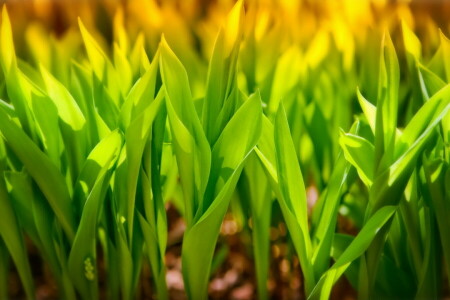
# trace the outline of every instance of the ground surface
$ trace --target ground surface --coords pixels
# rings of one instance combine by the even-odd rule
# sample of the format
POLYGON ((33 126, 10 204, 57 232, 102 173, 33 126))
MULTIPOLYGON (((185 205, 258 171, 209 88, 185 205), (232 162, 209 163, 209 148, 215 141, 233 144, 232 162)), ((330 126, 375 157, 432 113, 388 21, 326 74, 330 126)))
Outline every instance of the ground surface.
MULTIPOLYGON (((209 287, 209 298, 215 300, 224 299, 247 300, 257 299, 256 289, 255 266, 252 258, 251 239, 249 229, 238 232, 238 225, 231 215, 227 215, 223 223, 217 249, 224 254, 223 260, 212 276, 209 287)), ((271 248, 270 253, 271 259, 269 280, 267 286, 271 299, 299 300, 304 299, 302 277, 299 262, 286 238, 286 229, 282 222, 276 226, 272 226, 270 237, 271 241, 271 248)), ((167 272, 166 279, 171 299, 186 299, 182 278, 181 267, 181 248, 182 238, 185 226, 182 219, 173 207, 168 207, 169 232, 166 259, 167 272)), ((56 285, 47 267, 40 257, 35 247, 28 242, 29 255, 36 286, 36 295, 38 300, 48 300, 59 299, 56 285)), ((151 276, 148 265, 144 265, 138 289, 138 299, 156 299, 153 292, 151 276)), ((356 293, 345 278, 341 278, 333 290, 332 299, 356 299, 356 293)), ((9 291, 10 299, 25 299, 19 278, 12 265, 9 280, 9 291)), ((354 230, 349 222, 344 219, 339 219, 340 231, 346 231, 350 233, 354 230)), ((450 300, 450 290, 445 286, 444 299, 450 300)), ((99 264, 100 274, 104 274, 103 266, 99 264)), ((102 300, 107 298, 102 288, 102 300)), ((100 281, 102 287, 104 282, 100 281)))

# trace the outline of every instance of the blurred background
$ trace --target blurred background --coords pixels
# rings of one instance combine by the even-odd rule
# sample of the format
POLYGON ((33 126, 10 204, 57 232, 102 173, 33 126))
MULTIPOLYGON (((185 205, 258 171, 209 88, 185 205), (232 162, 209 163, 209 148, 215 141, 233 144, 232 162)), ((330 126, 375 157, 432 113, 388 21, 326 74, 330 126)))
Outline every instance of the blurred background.
MULTIPOLYGON (((4 0, 0 2, 6 5, 11 16, 17 53, 19 57, 30 58, 32 63, 38 59, 52 71, 58 66, 52 66, 51 52, 46 49, 50 46, 69 49, 60 54, 76 60, 84 50, 78 28, 77 19, 80 18, 108 54, 112 54, 112 46, 115 36, 121 35, 120 30, 124 30, 132 46, 136 40, 143 43, 150 58, 156 51, 162 32, 191 75, 190 79, 194 96, 202 96, 207 63, 214 43, 216 34, 227 13, 236 1, 230 0, 110 0, 101 1, 77 0, 66 1, 59 0, 4 0), (63 47, 66 43, 71 47, 63 47)), ((439 45, 439 30, 448 36, 450 28, 448 20, 450 13, 450 1, 396 1, 344 0, 340 1, 284 0, 245 0, 247 33, 244 40, 252 33, 259 44, 272 43, 276 38, 277 44, 269 55, 275 60, 289 47, 294 44, 303 50, 313 68, 323 60, 330 48, 336 48, 343 56, 343 62, 347 68, 353 67, 357 55, 368 54, 362 49, 368 45, 377 45, 381 38, 381 33, 387 29, 393 37, 394 42, 400 49, 403 45, 399 39, 402 21, 415 32, 422 44, 422 56, 429 59, 439 45)))

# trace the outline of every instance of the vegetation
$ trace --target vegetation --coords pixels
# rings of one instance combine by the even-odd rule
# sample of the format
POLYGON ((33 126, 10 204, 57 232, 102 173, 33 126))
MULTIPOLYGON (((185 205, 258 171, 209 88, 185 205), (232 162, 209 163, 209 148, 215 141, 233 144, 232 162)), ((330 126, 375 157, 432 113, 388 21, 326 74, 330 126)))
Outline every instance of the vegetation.
MULTIPOLYGON (((35 285, 26 244, 32 243, 48 266, 63 299, 96 299, 100 297, 99 279, 106 281, 107 299, 133 299, 136 295, 143 266, 149 263, 152 276, 152 286, 156 299, 168 299, 165 258, 168 241, 168 221, 166 210, 169 204, 175 206, 185 223, 181 255, 183 280, 187 299, 207 299, 209 279, 223 260, 223 248, 218 246, 222 222, 228 213, 236 219, 242 232, 251 232, 251 243, 246 244, 256 264, 257 299, 270 299, 267 286, 270 270, 270 230, 275 219, 286 224, 290 249, 299 262, 303 281, 300 293, 309 299, 328 299, 341 276, 346 278, 361 299, 392 298, 439 298, 450 281, 450 140, 450 40, 430 21, 426 24, 433 37, 424 43, 414 32, 407 4, 391 6, 393 18, 380 17, 388 26, 384 29, 334 17, 332 24, 297 21, 307 8, 298 3, 277 4, 278 12, 258 2, 240 0, 225 14, 217 7, 218 22, 210 19, 193 31, 188 16, 174 14, 175 8, 147 1, 139 14, 133 5, 116 9, 111 25, 113 32, 111 44, 90 24, 87 29, 82 18, 61 37, 49 36, 40 23, 29 23, 23 40, 17 43, 6 5, 1 12, 0 44, 0 299, 8 298, 9 260, 13 261, 27 298, 36 299, 35 285), (136 26, 147 14, 153 21, 136 26), (343 219, 351 225, 351 230, 342 230, 343 219), (105 279, 99 272, 100 263, 105 266, 105 279)), ((381 8, 372 3, 361 18, 381 8)))

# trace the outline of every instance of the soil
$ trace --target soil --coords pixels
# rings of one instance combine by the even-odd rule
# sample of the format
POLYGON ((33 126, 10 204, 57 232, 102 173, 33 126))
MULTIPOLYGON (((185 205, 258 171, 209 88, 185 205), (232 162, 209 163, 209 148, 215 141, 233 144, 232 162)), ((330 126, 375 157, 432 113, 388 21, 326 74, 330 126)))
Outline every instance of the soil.
MULTIPOLYGON (((230 213, 223 222, 218 244, 217 251, 225 254, 220 266, 214 271, 209 286, 209 298, 215 300, 223 299, 246 300, 257 299, 255 269, 251 245, 251 234, 250 229, 240 229, 230 213)), ((277 226, 272 226, 270 233, 271 244, 270 255, 270 270, 267 288, 271 299, 301 300, 306 299, 303 291, 303 280, 299 262, 287 237, 287 230, 281 221, 277 226)), ((166 279, 169 291, 170 299, 187 299, 184 290, 181 269, 181 250, 182 240, 185 224, 173 206, 169 206, 167 210, 169 224, 168 245, 165 258, 167 269, 166 279)), ((36 287, 36 299, 41 300, 48 300, 59 299, 57 287, 48 268, 31 242, 27 240, 28 252, 36 287)), ((152 285, 151 273, 148 264, 144 264, 142 271, 137 293, 137 299, 156 299, 152 285)), ((356 293, 347 280, 343 276, 334 287, 331 299, 356 299, 356 293)), ((9 279, 9 299, 17 300, 26 299, 17 273, 12 263, 9 279)), ((352 234, 356 232, 348 221, 339 219, 340 227, 352 234)), ((100 277, 105 277, 104 267, 100 258, 99 271, 100 277)), ((107 299, 103 290, 104 281, 100 279, 101 299, 107 299)), ((449 294, 447 287, 445 295, 449 294)))

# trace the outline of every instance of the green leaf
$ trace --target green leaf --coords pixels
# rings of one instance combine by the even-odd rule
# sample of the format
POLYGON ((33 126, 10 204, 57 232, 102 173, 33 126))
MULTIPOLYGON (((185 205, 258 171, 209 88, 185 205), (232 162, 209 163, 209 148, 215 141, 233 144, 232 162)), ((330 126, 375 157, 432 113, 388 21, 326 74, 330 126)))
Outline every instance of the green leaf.
POLYGON ((439 283, 441 269, 438 265, 442 260, 438 258, 441 253, 437 248, 437 244, 436 240, 438 239, 437 233, 435 229, 435 222, 434 217, 432 220, 431 212, 429 207, 425 207, 423 215, 424 215, 424 228, 427 233, 424 240, 424 251, 422 268, 418 283, 417 291, 416 295, 417 299, 430 297, 435 299, 439 297, 440 293, 439 291, 441 284, 439 283))
POLYGON ((145 40, 144 39, 144 35, 141 31, 134 40, 134 45, 131 46, 133 47, 129 47, 128 56, 128 58, 132 73, 134 79, 135 79, 137 75, 141 74, 141 67, 144 67, 145 62, 144 61, 145 59, 149 60, 145 52, 144 47, 145 40))
POLYGON ((248 98, 235 114, 225 127, 213 148, 212 153, 212 161, 211 172, 202 209, 197 215, 201 216, 208 208, 214 198, 221 189, 234 169, 240 164, 242 160, 258 141, 261 130, 262 114, 261 99, 258 92, 248 98))
POLYGON ((121 268, 119 276, 119 282, 121 293, 121 299, 128 299, 133 297, 131 295, 132 291, 133 264, 132 255, 128 246, 126 235, 122 227, 123 226, 116 221, 117 239, 117 259, 119 260, 118 264, 121 268))
POLYGON ((57 283, 61 290, 61 294, 64 298, 71 299, 75 299, 75 290, 72 284, 68 279, 67 269, 66 267, 67 261, 66 252, 62 253, 62 232, 57 226, 55 229, 55 216, 50 206, 45 200, 44 196, 38 191, 32 188, 31 195, 26 200, 31 202, 31 208, 36 229, 39 239, 39 243, 36 245, 43 245, 40 248, 43 258, 48 262, 57 283))
POLYGON ((274 134, 277 169, 280 187, 283 198, 290 210, 298 219, 300 225, 304 232, 304 234, 308 232, 308 225, 306 193, 302 173, 300 169, 294 144, 291 137, 290 131, 285 112, 284 107, 280 106, 277 113, 274 126, 274 134))
POLYGON ((30 177, 25 171, 21 172, 14 172, 5 172, 8 184, 11 188, 10 192, 13 202, 13 208, 20 217, 20 225, 31 239, 33 243, 38 249, 41 256, 47 262, 60 290, 60 295, 67 299, 75 299, 75 292, 72 284, 67 284, 67 273, 60 261, 54 245, 56 239, 55 236, 61 236, 61 230, 55 231, 55 217, 52 210, 40 191, 35 186, 30 177))
POLYGON ((183 274, 185 287, 187 294, 190 299, 207 299, 207 289, 210 273, 211 263, 220 229, 221 224, 227 210, 230 198, 233 192, 238 179, 244 165, 244 161, 233 171, 228 180, 215 198, 213 203, 197 222, 193 225, 185 232, 183 240, 182 256, 183 274))
MULTIPOLYGON (((336 233, 332 242, 332 246, 331 257, 336 261, 348 247, 354 239, 355 237, 351 235, 339 233, 336 233)), ((360 261, 361 260, 357 259, 350 264, 347 269, 344 273, 347 279, 353 287, 358 287, 358 278, 360 265, 360 261)))
MULTIPOLYGON (((165 93, 164 89, 161 89, 154 101, 150 102, 143 112, 131 122, 125 133, 127 162, 127 176, 126 180, 127 186, 127 201, 126 214, 122 214, 127 217, 128 225, 128 233, 131 238, 132 235, 134 220, 135 202, 138 179, 141 162, 145 146, 151 132, 152 124, 164 99, 165 93)), ((121 205, 119 205, 119 212, 124 213, 120 211, 121 205)))
POLYGON ((80 222, 70 253, 68 261, 68 266, 72 280, 84 299, 93 299, 98 298, 98 274, 96 270, 96 246, 97 224, 101 207, 104 199, 111 175, 109 171, 113 166, 118 158, 121 150, 123 141, 121 134, 117 131, 113 131, 110 135, 101 141, 92 151, 88 158, 85 166, 85 170, 95 168, 99 169, 95 181, 91 189, 88 185, 93 183, 80 181, 87 189, 86 193, 88 194, 83 210, 80 222))
POLYGON ((113 130, 117 128, 118 124, 120 111, 119 112, 118 104, 116 104, 111 96, 108 91, 109 91, 108 87, 94 75, 93 78, 93 95, 95 106, 97 110, 99 115, 107 126, 108 126, 109 130, 113 130))
POLYGON ((65 180, 61 173, 49 159, 30 139, 9 117, 0 107, 0 133, 11 148, 24 165, 45 196, 66 233, 69 239, 73 239, 75 230, 75 221, 69 194, 65 180))
POLYGON ((309 234, 306 193, 302 175, 296 153, 283 105, 280 105, 276 117, 274 127, 274 136, 276 159, 277 172, 281 198, 279 202, 289 230, 294 240, 294 244, 298 253, 305 278, 306 290, 306 294, 310 293, 315 283, 314 274, 310 260, 312 255, 312 248, 309 234), (297 237, 300 240, 296 241, 297 237))
POLYGON ((46 70, 41 65, 40 69, 45 85, 49 97, 57 109, 58 115, 62 122, 61 129, 63 139, 74 179, 78 176, 78 172, 81 166, 85 156, 85 132, 86 120, 77 103, 67 89, 46 70))
POLYGON ((408 106, 408 110, 402 115, 406 115, 405 119, 409 119, 410 115, 414 114, 428 97, 424 94, 422 90, 421 77, 418 65, 422 59, 422 46, 420 41, 414 33, 408 26, 405 21, 402 21, 403 44, 405 49, 405 53, 407 65, 407 74, 406 81, 408 86, 411 90, 411 97, 406 105, 408 106))
POLYGON ((78 22, 81 33, 86 49, 88 57, 94 72, 96 78, 106 86, 107 86, 106 92, 111 99, 113 103, 118 107, 121 103, 121 87, 119 77, 111 62, 98 44, 85 27, 80 18, 79 17, 78 22))
POLYGON ((71 66, 70 75, 71 81, 69 87, 71 93, 76 101, 84 116, 88 125, 86 129, 87 133, 86 134, 88 149, 92 149, 99 141, 99 125, 97 121, 97 114, 94 104, 92 100, 93 96, 93 81, 92 70, 73 61, 71 66))
POLYGON ((203 103, 202 118, 204 130, 210 144, 213 145, 223 128, 217 128, 216 124, 221 121, 216 119, 223 107, 225 101, 231 94, 236 82, 236 68, 241 36, 243 29, 243 20, 244 14, 243 5, 243 1, 238 1, 231 10, 227 18, 227 24, 225 24, 225 28, 221 28, 215 41, 214 48, 209 65, 207 78, 205 99, 203 103))
POLYGON ((402 24, 403 41, 405 48, 406 51, 409 56, 407 57, 409 61, 415 60, 419 60, 421 57, 421 44, 419 39, 414 33, 408 26, 405 21, 402 21, 402 24))
POLYGON ((441 63, 443 64, 447 81, 448 83, 450 80, 450 57, 449 59, 450 51, 450 40, 445 36, 441 30, 439 31, 440 35, 440 40, 442 52, 442 59, 441 63))
POLYGON ((340 143, 344 153, 345 157, 356 169, 360 177, 365 184, 369 187, 372 185, 373 180, 374 172, 375 150, 373 145, 367 140, 363 138, 356 135, 351 134, 347 134, 341 131, 340 136, 340 143))
POLYGON ((421 64, 420 63, 418 67, 419 69, 419 78, 421 85, 421 89, 423 94, 426 99, 428 99, 431 97, 446 85, 444 81, 437 75, 427 68, 421 64))
POLYGON ((153 126, 152 131, 151 143, 148 144, 144 153, 144 160, 141 169, 140 177, 143 206, 143 213, 138 212, 139 220, 147 248, 149 258, 158 299, 168 299, 168 293, 165 276, 165 256, 167 240, 167 219, 165 206, 163 197, 161 175, 162 169, 161 164, 167 113, 163 106, 158 114, 153 126))
POLYGON ((18 117, 25 132, 35 140, 36 134, 35 129, 32 124, 32 115, 29 107, 30 105, 30 92, 29 85, 25 82, 25 78, 18 68, 10 21, 6 6, 3 6, 2 13, 2 19, 0 31, 1 42, 0 43, 0 60, 5 78, 8 95, 11 102, 14 106, 18 117))
MULTIPOLYGON (((162 203, 155 203, 156 201, 150 196, 151 190, 150 180, 144 172, 141 171, 143 195, 144 195, 143 200, 146 202, 154 202, 154 209, 158 211, 158 214, 156 218, 152 218, 148 217, 148 222, 141 213, 138 212, 138 218, 143 234, 147 248, 155 284, 157 291, 158 299, 168 299, 168 293, 165 278, 165 270, 164 259, 166 243, 166 234, 159 234, 161 225, 154 219, 166 219, 161 214, 159 207, 162 203)), ((166 228, 162 228, 162 230, 166 230, 168 224, 163 224, 166 228)), ((165 210, 162 211, 165 215, 165 210)))
MULTIPOLYGON (((147 173, 150 173, 151 183, 151 188, 154 200, 152 205, 145 205, 148 203, 144 201, 144 205, 147 217, 155 228, 156 228, 159 241, 159 251, 163 257, 166 249, 167 239, 167 218, 165 205, 164 192, 163 188, 165 188, 167 181, 165 181, 164 168, 163 164, 165 163, 164 159, 170 159, 173 163, 173 157, 164 157, 164 149, 166 149, 164 142, 166 132, 167 110, 162 106, 154 122, 152 130, 151 145, 147 148, 151 153, 149 156, 147 152, 144 152, 144 161, 143 166, 147 173)), ((177 173, 176 168, 174 168, 176 173, 177 173)))
POLYGON ((59 168, 61 167, 61 155, 63 150, 61 136, 58 125, 58 113, 56 108, 52 101, 42 94, 39 95, 32 93, 32 107, 36 122, 36 125, 40 133, 45 150, 46 153, 53 163, 59 168))
POLYGON ((155 284, 157 291, 158 299, 168 299, 168 293, 166 283, 166 277, 165 266, 161 265, 164 261, 164 256, 160 254, 157 250, 159 243, 157 236, 154 235, 155 231, 140 213, 138 213, 138 217, 143 233, 148 250, 152 269, 152 273, 154 277, 155 284))
POLYGON ((133 78, 132 77, 132 72, 130 64, 128 60, 127 59, 126 54, 115 42, 113 47, 114 59, 114 64, 117 71, 121 76, 120 77, 120 85, 122 94, 124 95, 128 94, 129 91, 131 87, 133 78))
POLYGON ((376 128, 376 124, 377 108, 371 103, 366 99, 363 96, 358 87, 357 92, 357 97, 360 105, 372 131, 375 135, 376 128))
POLYGON ((408 173, 406 170, 412 168, 418 156, 428 141, 432 136, 434 129, 450 110, 450 85, 447 85, 427 101, 408 124, 403 133, 399 142, 398 150, 396 152, 397 160, 393 163, 389 169, 389 183, 391 184, 401 176, 408 173))
POLYGON ((386 168, 386 165, 380 165, 382 157, 385 164, 389 164, 393 155, 395 144, 395 139, 397 124, 398 96, 399 84, 400 77, 398 61, 392 41, 388 33, 386 32, 383 39, 380 61, 380 72, 378 92, 375 138, 375 157, 376 169, 380 168, 382 169, 386 168))
POLYGON ((299 83, 299 81, 302 75, 302 71, 303 59, 301 51, 296 44, 285 51, 280 57, 277 62, 276 68, 271 89, 271 99, 268 105, 268 110, 270 115, 275 115, 277 111, 280 102, 290 91, 295 90, 299 83), (285 74, 291 74, 288 76, 285 74))
POLYGON ((30 204, 34 199, 32 181, 29 175, 25 172, 4 171, 4 173, 6 182, 8 189, 9 194, 12 200, 12 205, 13 209, 20 218, 20 225, 30 238, 34 241, 38 241, 38 233, 37 233, 32 209, 30 209, 30 204))
POLYGON ((273 186, 278 186, 278 177, 276 167, 276 159, 275 148, 273 140, 274 134, 274 130, 273 125, 269 119, 265 116, 263 116, 262 129, 261 136, 258 145, 258 147, 254 150, 263 166, 266 173, 270 181, 273 186))
POLYGON ((68 125, 74 131, 78 131, 82 129, 85 125, 86 121, 77 103, 67 89, 56 79, 41 65, 40 70, 45 84, 46 90, 50 98, 58 110, 58 114, 62 121, 68 125))
POLYGON ((251 96, 236 113, 224 129, 217 141, 212 152, 212 164, 210 180, 206 193, 204 210, 197 212, 195 224, 188 227, 184 237, 182 255, 183 267, 183 275, 188 296, 193 299, 207 299, 207 285, 210 273, 211 263, 221 224, 229 203, 230 198, 242 170, 245 161, 255 146, 260 136, 262 111, 260 94, 258 93, 251 96))
POLYGON ((368 221, 355 238, 330 269, 322 276, 308 299, 329 299, 332 287, 353 261, 354 261, 363 254, 377 235, 378 231, 392 218, 397 208, 394 206, 385 206, 377 211, 368 221))
POLYGON ((450 212, 450 204, 449 199, 450 194, 445 192, 447 190, 450 183, 450 176, 446 176, 446 174, 450 174, 448 163, 446 163, 441 159, 431 159, 424 156, 424 170, 426 181, 430 195, 430 199, 435 213, 441 241, 443 252, 445 259, 445 265, 447 272, 450 272, 450 223, 447 217, 450 212))
POLYGON ((250 208, 253 227, 252 229, 253 249, 255 264, 255 269, 257 280, 258 299, 264 300, 268 298, 267 281, 269 276, 270 258, 270 230, 272 211, 272 196, 271 187, 262 165, 259 162, 256 154, 252 153, 246 163, 244 170, 244 179, 246 184, 241 190, 243 200, 248 199, 250 208))
POLYGON ((129 124, 137 115, 141 113, 144 108, 148 105, 148 100, 155 98, 156 88, 157 73, 159 65, 159 50, 155 55, 155 56, 149 68, 142 77, 138 79, 130 91, 126 98, 124 103, 121 108, 121 119, 123 127, 126 128, 129 124))
POLYGON ((7 192, 4 177, 4 172, 0 167, 0 235, 4 242, 16 266, 27 296, 27 299, 35 299, 33 278, 28 258, 28 255, 16 215, 10 202, 10 199, 7 192))
POLYGON ((176 156, 185 203, 185 215, 188 226, 192 224, 195 213, 201 205, 203 196, 206 188, 210 171, 211 161, 211 154, 209 145, 203 130, 192 100, 187 74, 183 66, 163 38, 160 47, 161 52, 160 63, 162 80, 166 88, 166 102, 170 126, 173 138, 173 146, 176 156))
POLYGON ((8 12, 5 4, 2 9, 2 18, 1 29, 0 34, 2 43, 1 44, 1 63, 5 74, 8 74, 11 68, 17 67, 17 61, 15 53, 15 49, 13 39, 11 25, 8 12))
POLYGON ((87 158, 82 168, 76 184, 75 186, 73 199, 77 202, 77 206, 83 207, 91 191, 98 180, 99 177, 106 172, 105 168, 109 167, 111 163, 115 158, 116 153, 118 145, 122 140, 121 134, 116 130, 99 142, 91 152, 87 158))
POLYGON ((314 250, 314 253, 312 259, 315 271, 316 278, 320 278, 323 272, 328 269, 331 251, 334 239, 339 206, 344 186, 348 180, 348 176, 350 169, 350 165, 346 160, 344 156, 341 152, 338 156, 336 163, 327 186, 323 207, 320 213, 320 218, 317 224, 317 228, 314 234, 314 242, 318 243, 314 250))

